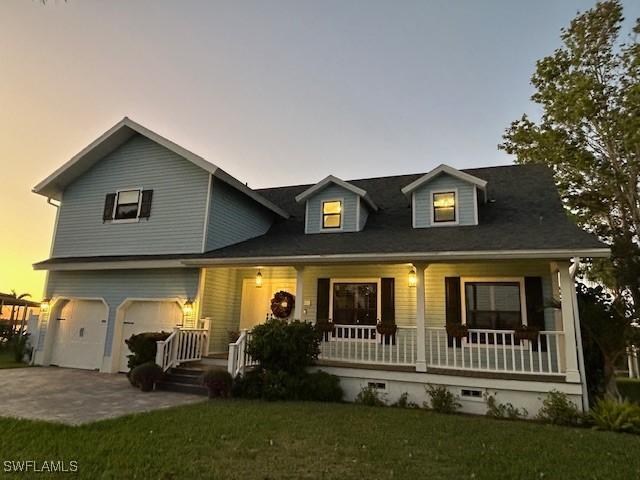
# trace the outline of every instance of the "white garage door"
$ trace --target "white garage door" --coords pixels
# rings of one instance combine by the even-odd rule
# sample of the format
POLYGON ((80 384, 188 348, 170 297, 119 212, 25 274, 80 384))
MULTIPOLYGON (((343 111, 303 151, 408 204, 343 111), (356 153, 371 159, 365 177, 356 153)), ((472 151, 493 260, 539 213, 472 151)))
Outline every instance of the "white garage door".
POLYGON ((51 364, 66 367, 89 369, 97 369, 101 368, 104 351, 104 344, 107 328, 107 308, 101 301, 85 300, 71 300, 64 306, 57 319, 52 319, 57 325, 52 351, 51 364))
POLYGON ((176 302, 170 301, 137 301, 130 304, 126 310, 123 325, 122 343, 120 350, 120 355, 119 372, 128 372, 127 364, 128 360, 127 356, 131 354, 127 346, 124 341, 132 335, 145 332, 157 332, 161 331, 172 332, 175 327, 181 325, 183 317, 181 308, 176 302))

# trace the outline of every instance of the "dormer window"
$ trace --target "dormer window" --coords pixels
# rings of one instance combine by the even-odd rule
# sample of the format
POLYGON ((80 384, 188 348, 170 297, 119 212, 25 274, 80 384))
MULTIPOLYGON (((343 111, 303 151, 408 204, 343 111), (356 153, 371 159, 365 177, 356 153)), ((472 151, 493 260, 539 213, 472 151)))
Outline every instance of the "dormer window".
POLYGON ((433 219, 434 223, 452 222, 456 222, 456 194, 453 192, 443 192, 433 193, 433 219))
POLYGON ((342 201, 338 200, 333 200, 329 201, 324 201, 322 204, 322 229, 337 229, 341 228, 342 224, 342 201))

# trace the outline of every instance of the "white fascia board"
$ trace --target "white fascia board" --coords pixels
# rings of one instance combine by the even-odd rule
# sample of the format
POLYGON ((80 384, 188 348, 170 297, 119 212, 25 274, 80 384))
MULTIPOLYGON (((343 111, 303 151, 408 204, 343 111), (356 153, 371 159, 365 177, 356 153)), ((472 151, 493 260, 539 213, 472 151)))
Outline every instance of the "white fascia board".
POLYGON ((475 185, 482 190, 486 190, 487 181, 481 179, 444 164, 443 163, 418 179, 402 188, 401 190, 404 195, 408 196, 415 190, 438 175, 444 173, 469 183, 475 185))
POLYGON ((329 175, 322 180, 295 197, 296 202, 300 203, 306 200, 310 197, 319 192, 331 183, 335 184, 357 195, 363 199, 375 212, 378 208, 366 191, 339 178, 332 175, 329 175))
POLYGON ((100 262, 78 262, 45 265, 33 264, 33 270, 62 271, 91 270, 137 269, 172 268, 186 268, 188 266, 178 259, 170 260, 131 260, 100 262))
POLYGON ((359 263, 368 262, 391 263, 411 263, 417 261, 431 262, 456 261, 475 261, 521 259, 569 259, 573 257, 606 257, 610 255, 610 248, 595 248, 593 249, 552 249, 530 250, 474 251, 411 252, 391 253, 343 254, 255 257, 187 259, 182 261, 183 265, 200 266, 265 265, 317 264, 330 263, 359 263))

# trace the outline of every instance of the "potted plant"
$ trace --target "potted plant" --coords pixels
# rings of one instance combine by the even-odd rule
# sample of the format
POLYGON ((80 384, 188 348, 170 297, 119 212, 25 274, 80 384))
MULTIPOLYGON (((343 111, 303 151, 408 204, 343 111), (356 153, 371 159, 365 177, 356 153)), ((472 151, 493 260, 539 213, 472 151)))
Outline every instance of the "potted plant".
POLYGON ((525 325, 523 324, 516 328, 514 335, 516 341, 520 341, 524 340, 533 341, 537 340, 539 335, 539 328, 532 326, 525 325))
POLYGON ((327 333, 333 333, 335 329, 335 324, 332 320, 328 319, 319 319, 316 323, 316 327, 320 332, 327 333))
POLYGON ((469 332, 468 326, 465 324, 461 324, 447 323, 445 326, 447 333, 449 336, 457 339, 468 338, 469 332))
POLYGON ((225 398, 229 397, 231 391, 232 379, 230 373, 225 370, 217 368, 210 368, 203 373, 202 379, 202 383, 207 389, 209 399, 220 397, 225 398))
POLYGON ((397 326, 395 323, 378 321, 376 325, 376 329, 379 334, 381 335, 390 336, 395 335, 395 334, 397 330, 397 326))

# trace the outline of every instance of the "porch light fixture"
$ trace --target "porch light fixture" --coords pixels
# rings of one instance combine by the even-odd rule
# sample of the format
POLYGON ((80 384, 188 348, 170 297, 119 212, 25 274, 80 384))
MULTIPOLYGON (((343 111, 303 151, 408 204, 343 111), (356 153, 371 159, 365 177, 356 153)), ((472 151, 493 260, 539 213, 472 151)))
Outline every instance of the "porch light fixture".
POLYGON ((260 270, 258 270, 255 280, 256 287, 258 288, 262 287, 262 281, 263 283, 262 276, 260 270))
POLYGON ((416 287, 417 281, 416 275, 416 271, 413 269, 411 269, 408 275, 408 286, 411 287, 416 287))
POLYGON ((41 311, 45 313, 49 311, 50 305, 50 299, 48 298, 44 298, 46 299, 43 299, 40 305, 40 307, 41 311))
POLYGON ((182 308, 184 315, 190 315, 193 311, 193 301, 190 299, 186 299, 188 300, 184 303, 182 308))

